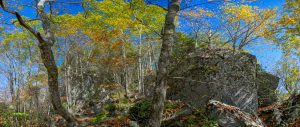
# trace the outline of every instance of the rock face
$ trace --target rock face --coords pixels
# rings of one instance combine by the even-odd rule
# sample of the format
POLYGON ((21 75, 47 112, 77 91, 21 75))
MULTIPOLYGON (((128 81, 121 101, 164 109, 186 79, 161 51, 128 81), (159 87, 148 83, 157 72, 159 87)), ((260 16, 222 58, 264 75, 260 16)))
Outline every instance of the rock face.
MULTIPOLYGON (((273 75, 260 71, 257 62, 256 57, 248 53, 240 52, 233 53, 231 50, 221 49, 205 50, 207 49, 197 49, 188 55, 190 56, 180 64, 173 64, 172 66, 173 70, 171 70, 170 79, 168 83, 169 87, 167 93, 168 100, 180 100, 189 103, 192 107, 197 108, 205 107, 209 100, 215 100, 234 107, 238 108, 239 111, 253 116, 257 116, 257 111, 258 107, 272 104, 276 99, 275 91, 278 85, 279 79, 273 75)), ((219 115, 215 113, 214 116, 218 118, 219 123, 233 127, 236 126, 245 126, 240 124, 237 119, 229 119, 229 115, 219 115), (230 122, 233 125, 229 125, 230 122)))
POLYGON ((167 95, 170 99, 178 99, 183 100, 189 103, 195 107, 202 107, 207 104, 208 100, 212 99, 234 106, 239 107, 243 111, 251 113, 256 111, 258 107, 258 95, 257 97, 258 90, 258 86, 256 83, 257 62, 256 57, 250 54, 246 53, 237 53, 233 54, 231 50, 217 49, 213 50, 197 49, 195 52, 191 53, 189 58, 186 60, 181 65, 177 65, 176 70, 171 74, 171 78, 172 78, 169 82, 169 87, 167 95))
MULTIPOLYGON (((104 76, 110 76, 110 75, 100 70, 104 69, 94 64, 90 63, 83 60, 82 54, 79 52, 70 52, 67 56, 64 62, 62 72, 61 78, 65 82, 61 82, 67 87, 61 93, 67 97, 67 102, 69 106, 68 108, 71 113, 78 115, 93 114, 101 111, 101 105, 108 101, 109 99, 108 95, 110 94, 109 88, 101 84, 105 84, 104 81, 105 77, 108 81, 109 79, 104 76)), ((114 86, 114 84, 109 84, 110 86, 114 86)), ((116 89, 120 87, 115 87, 116 89)))
POLYGON ((282 104, 281 108, 279 108, 280 112, 282 112, 283 115, 281 116, 282 120, 282 125, 289 124, 294 126, 292 127, 299 127, 300 123, 300 94, 293 94, 293 96, 292 94, 288 100, 286 100, 286 102, 282 104))
POLYGON ((258 99, 259 107, 264 107, 272 104, 277 101, 275 90, 276 90, 278 86, 279 78, 273 75, 264 72, 261 72, 257 73, 257 78, 256 83, 257 83, 259 88, 258 89, 258 99))
POLYGON ((300 94, 294 94, 290 96, 290 98, 284 101, 282 102, 284 103, 276 103, 272 105, 258 109, 259 115, 268 126, 273 127, 299 127, 300 125, 300 94))

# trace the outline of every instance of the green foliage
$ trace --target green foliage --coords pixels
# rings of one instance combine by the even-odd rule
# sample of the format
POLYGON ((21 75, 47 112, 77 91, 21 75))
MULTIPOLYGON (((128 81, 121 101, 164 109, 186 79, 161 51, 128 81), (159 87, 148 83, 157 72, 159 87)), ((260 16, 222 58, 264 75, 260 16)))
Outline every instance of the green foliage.
POLYGON ((282 60, 281 60, 276 64, 278 65, 277 70, 277 75, 281 80, 281 84, 283 87, 289 94, 298 93, 298 92, 300 89, 300 66, 297 60, 290 56, 283 56, 282 60))
POLYGON ((179 63, 184 60, 185 60, 185 59, 188 55, 188 53, 194 50, 194 39, 193 39, 185 34, 183 33, 177 33, 177 38, 176 42, 173 47, 172 57, 174 61, 174 62, 178 62, 179 63))
POLYGON ((166 126, 174 126, 191 127, 219 127, 217 120, 213 118, 209 118, 207 113, 206 113, 205 109, 201 108, 200 109, 194 110, 192 114, 180 117, 177 119, 173 121, 169 121, 163 124, 166 126))
POLYGON ((16 112, 11 115, 14 117, 20 119, 24 119, 29 116, 29 114, 22 112, 16 112))
POLYGON ((165 106, 165 109, 174 109, 178 108, 178 104, 176 103, 166 102, 164 106, 165 106))
POLYGON ((19 123, 23 123, 24 125, 28 119, 29 114, 24 112, 14 112, 14 109, 8 105, 3 103, 0 103, 0 126, 3 127, 9 127, 14 126, 12 125, 16 122, 15 120, 17 119, 19 123))
POLYGON ((147 100, 143 100, 139 102, 138 102, 132 106, 129 110, 129 118, 135 121, 136 121, 141 124, 145 124, 147 120, 148 120, 150 116, 150 112, 152 104, 151 101, 147 100))
POLYGON ((122 112, 127 112, 129 109, 133 104, 134 103, 130 102, 128 98, 124 96, 125 94, 125 92, 123 91, 121 92, 116 92, 113 94, 112 94, 111 98, 117 102, 115 102, 108 105, 112 105, 108 107, 115 108, 115 111, 122 112))
POLYGON ((217 119, 209 118, 207 113, 206 113, 204 109, 197 109, 199 110, 195 111, 192 115, 188 116, 187 122, 186 124, 190 126, 194 126, 196 125, 204 127, 218 127, 218 124, 216 120, 217 119))
POLYGON ((98 114, 97 115, 92 121, 92 123, 96 124, 101 122, 109 117, 115 117, 119 115, 123 115, 124 114, 119 114, 117 113, 122 113, 127 111, 131 105, 128 101, 127 99, 127 101, 123 99, 120 99, 118 103, 111 103, 104 105, 104 109, 98 114))
POLYGON ((208 120, 206 124, 201 127, 219 127, 217 120, 208 120))
POLYGON ((109 112, 109 113, 114 112, 117 110, 117 106, 114 104, 109 104, 105 106, 105 110, 109 112))
POLYGON ((108 112, 104 110, 105 111, 102 111, 98 114, 97 115, 92 121, 92 123, 96 124, 101 122, 107 118, 109 113, 108 112))
POLYGON ((10 127, 11 126, 13 122, 12 117, 13 110, 9 108, 9 106, 3 103, 0 103, 0 126, 6 127, 10 127))
POLYGON ((258 39, 262 37, 266 36, 264 31, 268 28, 269 24, 271 24, 274 20, 276 16, 276 8, 274 9, 265 9, 267 8, 261 9, 255 6, 243 5, 232 4, 228 4, 224 6, 222 10, 224 14, 219 17, 222 17, 223 27, 225 27, 224 31, 225 33, 231 35, 228 37, 224 36, 228 39, 228 43, 232 44, 231 45, 234 50, 236 49, 240 50, 247 45, 249 45, 253 43, 258 39))
POLYGON ((202 116, 202 127, 219 127, 217 119, 213 118, 208 118, 207 115, 206 116, 202 116))
POLYGON ((269 29, 268 29, 264 31, 265 35, 265 37, 274 42, 278 44, 284 52, 283 51, 284 54, 293 55, 297 56, 299 59, 300 55, 300 14, 299 16, 300 10, 300 4, 299 0, 286 0, 286 2, 284 6, 283 7, 283 12, 277 21, 273 21, 273 23, 269 25, 269 29))
POLYGON ((116 105, 112 103, 105 105, 104 110, 108 112, 108 114, 106 114, 110 117, 113 117, 116 113, 116 112, 118 109, 116 105))

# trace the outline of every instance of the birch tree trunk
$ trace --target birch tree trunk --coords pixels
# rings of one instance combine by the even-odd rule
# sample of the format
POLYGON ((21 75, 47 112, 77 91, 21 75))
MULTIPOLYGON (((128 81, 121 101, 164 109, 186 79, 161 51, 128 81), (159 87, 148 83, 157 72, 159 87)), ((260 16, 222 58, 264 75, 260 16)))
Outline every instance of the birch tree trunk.
POLYGON ((142 58, 142 25, 139 32, 140 36, 139 34, 139 43, 138 56, 139 54, 138 63, 138 86, 139 92, 140 94, 144 94, 144 89, 143 76, 144 78, 143 73, 142 58))
POLYGON ((156 80, 156 84, 154 93, 153 98, 153 103, 149 124, 150 127, 160 127, 161 125, 162 116, 164 107, 164 103, 166 96, 166 90, 168 74, 168 70, 170 55, 171 47, 175 40, 174 35, 175 37, 175 26, 174 22, 180 7, 181 0, 172 0, 171 4, 169 5, 168 10, 165 21, 164 29, 162 39, 162 44, 160 56, 158 63, 158 67, 156 80))

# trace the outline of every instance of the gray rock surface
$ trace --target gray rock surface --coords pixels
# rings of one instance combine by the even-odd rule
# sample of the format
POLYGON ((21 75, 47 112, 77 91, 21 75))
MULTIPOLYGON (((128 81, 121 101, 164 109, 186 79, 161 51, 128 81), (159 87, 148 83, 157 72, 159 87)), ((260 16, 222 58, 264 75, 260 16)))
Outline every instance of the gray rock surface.
POLYGON ((181 64, 173 68, 176 68, 171 75, 169 83, 169 88, 167 93, 168 99, 177 99, 189 102, 192 106, 197 107, 202 107, 207 104, 208 100, 213 99, 234 106, 239 107, 243 111, 247 112, 252 113, 256 111, 258 107, 258 98, 257 94, 258 90, 258 87, 256 83, 257 62, 256 57, 250 54, 246 53, 237 53, 233 54, 232 51, 223 49, 208 50, 202 49, 198 49, 189 55, 191 56, 181 64))
POLYGON ((269 74, 264 72, 261 72, 257 73, 257 78, 256 83, 257 83, 259 88, 258 89, 258 99, 259 107, 262 107, 270 105, 275 102, 277 101, 276 93, 275 92, 278 86, 279 78, 271 74, 269 74))
MULTIPOLYGON (((277 100, 275 92, 279 82, 278 78, 270 74, 261 71, 260 67, 257 63, 256 57, 248 53, 242 52, 237 52, 233 53, 231 50, 223 49, 213 49, 209 50, 205 49, 197 49, 191 52, 187 58, 180 63, 173 63, 170 70, 167 93, 167 99, 172 100, 180 100, 189 103, 194 108, 202 108, 206 107, 209 100, 214 100, 227 105, 236 107, 239 111, 252 116, 257 116, 257 107, 269 105, 277 100)), ((234 118, 231 113, 219 114, 215 110, 211 112, 211 116, 218 117, 218 122, 230 127, 243 127, 244 122, 234 118)), ((151 90, 154 84, 149 82, 155 82, 155 76, 148 76, 145 81, 148 86, 147 92, 151 97, 151 90)))
MULTIPOLYGON (((300 125, 300 94, 292 94, 289 98, 289 99, 284 102, 279 109, 279 112, 283 115, 280 117, 281 121, 280 125, 277 127, 299 127, 300 125)), ((276 120, 278 120, 277 118, 276 120)))

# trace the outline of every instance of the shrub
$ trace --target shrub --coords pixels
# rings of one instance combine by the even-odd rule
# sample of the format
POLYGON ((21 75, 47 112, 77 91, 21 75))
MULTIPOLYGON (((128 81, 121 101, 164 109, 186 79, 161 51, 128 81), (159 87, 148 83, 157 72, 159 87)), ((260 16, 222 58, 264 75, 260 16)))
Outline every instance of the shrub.
POLYGON ((9 105, 8 105, 4 103, 0 103, 0 127, 8 127, 12 126, 13 121, 12 117, 13 119, 13 111, 14 113, 13 109, 10 108, 9 105))
POLYGON ((11 115, 14 117, 20 119, 24 119, 28 116, 30 116, 26 113, 20 112, 16 112, 11 115))
POLYGON ((111 103, 112 104, 109 104, 105 105, 105 110, 108 111, 108 116, 111 116, 115 115, 116 109, 117 111, 117 106, 116 105, 111 103))
POLYGON ((129 110, 129 118, 132 120, 136 121, 141 124, 145 124, 145 122, 147 122, 149 118, 150 114, 151 107, 152 105, 151 101, 147 100, 143 100, 143 101, 138 102, 132 106, 129 110))
POLYGON ((96 124, 97 123, 99 123, 108 117, 108 112, 107 111, 103 111, 99 113, 92 121, 92 122, 96 124))

